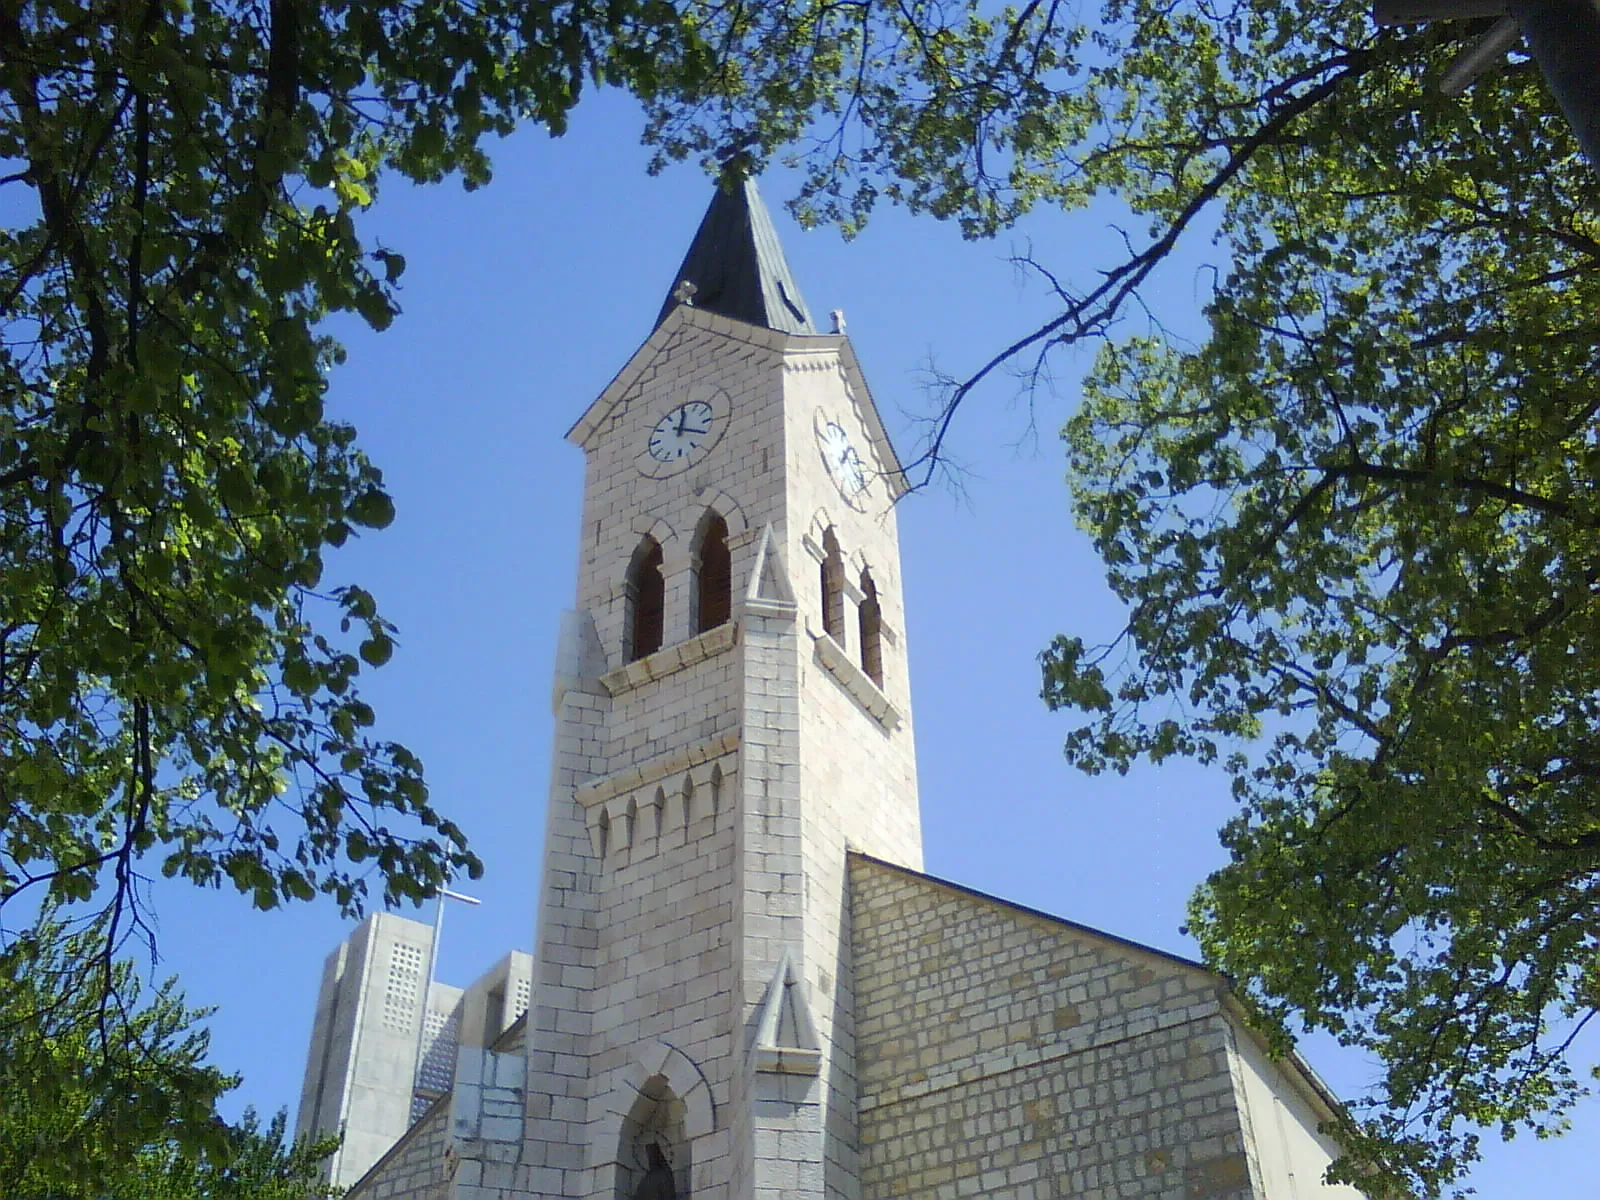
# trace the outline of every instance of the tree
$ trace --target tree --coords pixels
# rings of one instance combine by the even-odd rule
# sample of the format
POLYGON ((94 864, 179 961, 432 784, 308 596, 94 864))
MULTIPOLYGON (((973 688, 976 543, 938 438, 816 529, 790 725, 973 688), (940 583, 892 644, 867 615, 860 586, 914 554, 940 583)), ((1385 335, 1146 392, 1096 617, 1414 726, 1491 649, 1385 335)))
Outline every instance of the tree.
MULTIPOLYGON (((1379 30, 1364 3, 1240 0, 1221 4, 1107 0, 1089 24, 1058 3, 1031 3, 950 29, 895 26, 874 43, 868 4, 850 9, 862 32, 837 43, 850 85, 820 99, 799 144, 807 172, 798 212, 855 227, 882 196, 989 235, 1035 207, 1124 211, 1123 252, 1080 280, 1023 258, 1059 300, 1060 313, 965 374, 942 378, 916 479, 928 481, 969 395, 1003 369, 1038 387, 1058 350, 1090 340, 1103 343, 1067 432, 1074 503, 1131 615, 1121 637, 1101 648, 1064 635, 1043 653, 1044 700, 1086 714, 1065 744, 1069 760, 1091 772, 1184 754, 1228 768, 1241 809, 1223 835, 1232 860, 1195 897, 1192 923, 1208 961, 1230 975, 1282 1049, 1296 1020, 1377 1055, 1385 1073, 1354 1109, 1338 1173, 1370 1189, 1439 1194, 1476 1159, 1478 1129, 1554 1131, 1578 1090, 1568 1049, 1600 1002, 1600 425, 1593 347, 1600 341, 1600 234, 1592 176, 1539 74, 1520 52, 1458 100, 1440 95, 1436 81, 1487 20, 1379 30), (1214 284, 1197 344, 1163 329, 1156 280, 1178 252, 1210 256, 1214 284)), ((705 150, 711 139, 664 106, 654 125, 667 153, 705 150)))
POLYGON ((136 1200, 295 1200, 329 1194, 317 1184, 317 1168, 336 1143, 284 1145, 285 1116, 280 1113, 263 1133, 253 1112, 231 1126, 216 1112, 216 1100, 239 1082, 204 1062, 208 1036, 198 1023, 206 1014, 186 1007, 170 980, 146 1001, 130 963, 112 964, 114 1005, 103 1006, 94 979, 105 940, 94 931, 68 934, 56 920, 45 919, 0 958, 0 1147, 0 1193, 66 1200, 136 1200))
POLYGON ((1131 616, 1111 646, 1062 635, 1043 655, 1045 701, 1085 714, 1065 743, 1068 759, 1090 773, 1181 754, 1226 766, 1241 809, 1222 834, 1231 859, 1195 896, 1191 922, 1208 962, 1230 975, 1282 1046, 1293 1023, 1326 1030, 1377 1057, 1384 1074, 1354 1109, 1339 1174, 1372 1189, 1439 1195, 1477 1158, 1478 1129, 1556 1131, 1579 1088, 1569 1047, 1600 1004, 1600 405, 1593 354, 1600 332, 1600 231, 1589 172, 1534 70, 1518 59, 1456 102, 1432 86, 1475 26, 1402 33, 1371 28, 1362 7, 1254 1, 1225 8, 1111 3, 1095 39, 1103 55, 1070 101, 1096 115, 1073 145, 1057 198, 1116 192, 1151 230, 1083 291, 1061 286, 1062 314, 996 363, 1108 332, 1180 241, 1216 233, 1216 276, 1198 343, 1152 329, 1102 346, 1067 431, 1074 505, 1131 616))
POLYGON ((256 1112, 246 1109, 239 1123, 223 1130, 223 1150, 197 1156, 187 1155, 170 1142, 148 1151, 127 1187, 111 1192, 112 1200, 331 1200, 341 1192, 321 1179, 321 1164, 334 1150, 338 1140, 331 1138, 315 1143, 287 1141, 287 1113, 281 1109, 262 1131, 256 1112))
MULTIPOLYGON (((418 5, 389 0, 301 4, 288 0, 102 0, 72 5, 0 3, 0 191, 12 216, 0 240, 0 914, 64 903, 85 906, 112 946, 143 924, 136 878, 145 869, 246 893, 260 909, 326 894, 347 913, 359 914, 373 885, 385 904, 423 899, 454 872, 480 869, 459 828, 431 804, 415 754, 372 733, 377 716, 359 694, 360 672, 390 659, 396 634, 366 589, 324 581, 325 555, 358 531, 386 526, 394 507, 350 427, 324 413, 325 377, 343 353, 322 330, 330 315, 352 312, 380 330, 395 316, 403 255, 362 244, 359 225, 385 174, 478 186, 490 176, 484 140, 533 119, 557 134, 587 83, 627 86, 652 106, 664 155, 741 153, 752 161, 841 105, 873 46, 892 50, 873 78, 917 68, 893 39, 946 30, 945 19, 921 9, 843 9, 821 0, 753 7, 636 0, 418 5)), ((989 26, 955 5, 948 36, 989 26)))
POLYGON ((1203 947, 1276 1022, 1295 1012, 1381 1054, 1390 1067, 1349 1169, 1441 1188, 1474 1153, 1461 1124, 1552 1121, 1572 1091, 1545 1017, 1594 1011, 1594 741, 1595 441, 1591 384, 1597 244, 1584 165, 1528 64, 1516 62, 1454 102, 1429 89, 1474 23, 1379 32, 1361 5, 1249 0, 1224 5, 1108 0, 1091 26, 1043 0, 997 14, 972 2, 731 5, 624 0, 569 5, 111 1, 85 6, 0 4, 0 182, 37 211, 0 239, 0 906, 31 896, 101 906, 110 941, 138 921, 135 869, 151 854, 166 873, 243 890, 262 907, 323 893, 356 912, 375 873, 387 902, 418 898, 475 862, 459 830, 430 805, 415 755, 369 734, 376 716, 355 692, 361 669, 388 660, 395 634, 365 590, 322 583, 324 551, 391 517, 380 474, 322 409, 323 377, 340 355, 319 324, 338 311, 388 324, 404 258, 359 240, 381 174, 485 181, 484 139, 529 116, 558 132, 586 83, 613 82, 641 97, 662 160, 693 156, 758 165, 787 142, 808 171, 797 210, 854 229, 883 197, 989 235, 1031 208, 1119 201, 1146 230, 1082 285, 1047 272, 1062 312, 943 390, 922 468, 930 472, 967 394, 1007 365, 1037 382, 1053 349, 1117 332, 1175 247, 1214 235, 1218 280, 1198 347, 1154 331, 1104 349, 1070 433, 1077 504, 1133 612, 1116 660, 1065 637, 1045 654, 1045 698, 1090 712, 1067 752, 1090 771, 1180 752, 1229 762, 1244 808, 1227 835, 1235 859, 1196 903, 1203 947))

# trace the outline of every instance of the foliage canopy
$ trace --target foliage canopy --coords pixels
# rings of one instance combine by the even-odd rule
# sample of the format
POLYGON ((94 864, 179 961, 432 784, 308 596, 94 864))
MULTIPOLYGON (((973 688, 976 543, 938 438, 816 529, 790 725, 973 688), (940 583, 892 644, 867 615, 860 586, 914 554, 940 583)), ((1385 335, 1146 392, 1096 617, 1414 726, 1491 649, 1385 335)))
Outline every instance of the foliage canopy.
MULTIPOLYGON (((163 873, 245 892, 261 909, 326 893, 347 913, 359 912, 374 880, 386 904, 423 898, 454 872, 480 869, 460 830, 430 803, 416 755, 371 733, 377 716, 359 694, 360 673, 391 658, 396 633, 365 589, 324 580, 324 556, 358 531, 386 526, 394 507, 350 427, 324 413, 325 377, 343 353, 321 330, 330 315, 352 312, 379 330, 393 319, 404 256, 362 244, 359 221, 386 173, 428 183, 456 174, 471 188, 490 176, 484 141, 530 119, 559 134, 586 84, 627 87, 648 105, 661 155, 761 156, 827 117, 887 127, 913 119, 889 83, 933 77, 946 54, 974 62, 999 47, 993 79, 1025 81, 1055 50, 1029 50, 971 5, 843 8, 817 0, 760 7, 631 0, 416 5, 397 1, 101 0, 91 3, 0 4, 0 190, 7 215, 0 243, 0 905, 96 905, 112 942, 140 923, 135 865, 154 855, 163 873)), ((845 193, 844 158, 818 170, 813 193, 845 193)), ((901 159, 925 154, 923 133, 896 131, 901 159)))
POLYGON ((1231 861, 1194 898, 1191 921, 1208 961, 1234 978, 1270 1028, 1321 1027, 1376 1056, 1384 1072, 1346 1136, 1345 1178, 1434 1196, 1457 1181, 1477 1155, 1478 1128, 1553 1130, 1578 1090, 1568 1046, 1600 1002, 1600 398, 1593 351, 1600 337, 1600 234, 1593 177, 1531 63, 1518 57, 1459 101, 1440 96, 1436 81, 1478 26, 1392 32, 1371 27, 1364 7, 1254 1, 1229 7, 1110 4, 1100 38, 1111 65, 1088 73, 1104 124, 1078 150, 1079 176, 1150 218, 1151 238, 1084 294, 1063 292, 1064 314, 1029 349, 1108 330, 1135 285, 1197 225, 1216 230, 1220 262, 1198 342, 1156 330, 1108 340, 1083 385, 1083 403, 1066 428, 1074 506, 1131 617, 1112 646, 1061 636, 1043 655, 1045 700, 1085 715, 1067 739, 1067 758, 1090 773, 1181 754, 1226 766, 1241 808, 1223 833, 1231 861))
POLYGON ((186 1007, 170 981, 146 1000, 130 963, 102 964, 103 940, 93 932, 65 935, 60 925, 47 919, 0 958, 0 1152, 0 1191, 7 1195, 46 1196, 66 1200, 296 1200, 331 1194, 317 1182, 318 1165, 337 1142, 285 1146, 282 1112, 262 1131, 253 1112, 231 1126, 215 1112, 218 1098, 238 1082, 204 1063, 208 1037, 198 1023, 205 1014, 186 1007), (101 1006, 97 975, 105 968, 112 974, 114 1005, 101 1006))
POLYGON ((1475 25, 1377 31, 1364 4, 1253 0, 1224 4, 1107 0, 1089 25, 1062 4, 666 3, 108 2, 0 6, 0 184, 16 212, 0 239, 0 908, 22 897, 102 905, 111 939, 136 919, 135 864, 155 853, 164 872, 243 891, 262 907, 323 893, 355 912, 375 871, 386 902, 418 898, 475 862, 459 830, 430 804, 415 755, 379 738, 356 683, 392 654, 395 633, 365 590, 323 582, 324 552, 393 515, 378 472, 321 400, 339 350, 319 329, 339 311, 387 326, 405 259, 358 234, 381 177, 488 179, 483 139, 529 117, 558 132, 585 85, 604 80, 641 97, 661 158, 763 156, 790 142, 807 170, 799 212, 854 229, 883 197, 990 234, 1039 204, 1074 210, 1113 197, 1135 216, 1125 255, 1082 283, 1048 274, 1062 311, 945 392, 928 465, 970 389, 1007 365, 1034 379, 1055 348, 1109 335, 1068 432, 1076 505, 1132 615, 1114 648, 1060 638, 1044 656, 1046 700, 1087 714, 1067 753, 1089 771, 1182 753, 1228 764, 1242 808, 1225 836, 1234 860, 1196 899, 1195 925, 1207 954, 1279 1025, 1296 1014, 1378 1054, 1387 1068, 1348 1169, 1437 1192, 1474 1157, 1473 1125, 1547 1125, 1573 1094, 1560 1020, 1585 1021, 1597 1005, 1597 608, 1596 263, 1593 181, 1530 65, 1519 58, 1456 101, 1432 86, 1475 25), (1217 280, 1199 343, 1121 326, 1175 248, 1214 235, 1217 280))

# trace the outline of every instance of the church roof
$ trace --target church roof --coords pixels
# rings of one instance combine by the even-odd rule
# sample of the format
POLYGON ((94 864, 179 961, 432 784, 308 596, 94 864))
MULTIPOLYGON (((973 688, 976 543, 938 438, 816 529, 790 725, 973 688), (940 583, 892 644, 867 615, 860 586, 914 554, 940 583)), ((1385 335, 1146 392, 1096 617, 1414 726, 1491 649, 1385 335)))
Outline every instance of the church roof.
POLYGON ((684 282, 693 286, 693 307, 785 333, 810 334, 818 333, 787 263, 770 216, 752 179, 725 180, 716 190, 680 268, 675 275, 656 321, 657 327, 680 302, 679 292, 684 282))
MULTIPOLYGON (((1223 1010, 1239 1029, 1264 1048, 1266 1044, 1263 1035, 1253 1029, 1237 996, 1232 981, 1198 961, 987 893, 976 889, 850 848, 847 852, 849 862, 893 874, 1003 910, 1122 948, 1176 967, 1200 972, 1216 981, 1221 987, 1223 1010)), ((1345 1110, 1335 1094, 1297 1050, 1291 1049, 1283 1057, 1283 1062, 1292 1068, 1308 1095, 1325 1109, 1324 1119, 1344 1118, 1345 1110)), ((853 919, 864 924, 872 919, 868 912, 858 912, 853 919)))
POLYGON ((1177 966, 1197 970, 1227 982, 1202 962, 1037 909, 946 879, 871 855, 851 848, 847 853, 849 858, 929 884, 1081 934, 1160 959, 1177 966))

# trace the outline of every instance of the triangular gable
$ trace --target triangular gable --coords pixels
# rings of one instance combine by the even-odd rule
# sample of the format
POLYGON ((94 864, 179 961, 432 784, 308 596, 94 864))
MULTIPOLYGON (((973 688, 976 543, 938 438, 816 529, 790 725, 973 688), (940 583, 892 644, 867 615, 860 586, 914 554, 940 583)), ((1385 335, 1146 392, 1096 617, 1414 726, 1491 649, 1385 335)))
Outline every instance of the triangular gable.
POLYGON ((836 333, 788 340, 789 363, 804 366, 807 356, 814 360, 813 367, 826 370, 835 368, 841 373, 852 404, 852 409, 864 428, 892 499, 897 499, 910 489, 898 455, 883 423, 877 406, 851 344, 845 335, 836 333))
POLYGON ((820 1043, 805 995, 804 985, 789 948, 785 947, 767 989, 758 1022, 755 1049, 757 1071, 815 1075, 820 1072, 821 1058, 820 1043))
POLYGON ((844 334, 830 335, 838 340, 841 367, 857 400, 861 418, 875 449, 885 466, 884 478, 893 499, 897 499, 911 489, 903 465, 882 421, 879 411, 851 343, 844 334))
POLYGON ((931 886, 959 894, 1008 912, 1057 927, 1157 961, 1162 964, 1200 972, 1226 987, 1225 980, 1200 962, 1020 904, 956 883, 877 858, 852 849, 848 854, 851 859, 913 879, 931 886))
POLYGON ((847 336, 840 334, 812 335, 788 334, 736 320, 681 303, 668 314, 566 434, 567 440, 585 448, 659 354, 663 354, 685 326, 714 332, 746 344, 778 351, 835 352, 855 403, 855 407, 878 458, 884 465, 883 475, 893 500, 910 490, 901 461, 883 423, 871 391, 847 336))
POLYGON ((767 615, 793 615, 796 605, 795 594, 770 522, 763 528, 758 545, 745 598, 745 609, 767 615))
POLYGON ((720 334, 738 342, 780 351, 792 341, 809 342, 817 339, 796 337, 680 304, 668 314, 566 434, 567 440, 586 448, 595 433, 604 426, 614 410, 628 395, 641 376, 687 326, 720 334))

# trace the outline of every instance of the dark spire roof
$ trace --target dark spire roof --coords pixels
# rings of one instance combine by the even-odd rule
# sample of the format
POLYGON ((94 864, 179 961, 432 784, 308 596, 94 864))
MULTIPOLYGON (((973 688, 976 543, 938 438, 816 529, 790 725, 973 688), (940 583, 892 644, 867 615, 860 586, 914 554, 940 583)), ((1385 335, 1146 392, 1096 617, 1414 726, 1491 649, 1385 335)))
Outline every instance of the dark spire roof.
POLYGON ((684 281, 693 286, 692 304, 697 308, 787 333, 815 334, 808 310, 789 269, 768 212, 751 178, 726 178, 717 189, 657 317, 658 326, 679 302, 676 294, 684 281))

